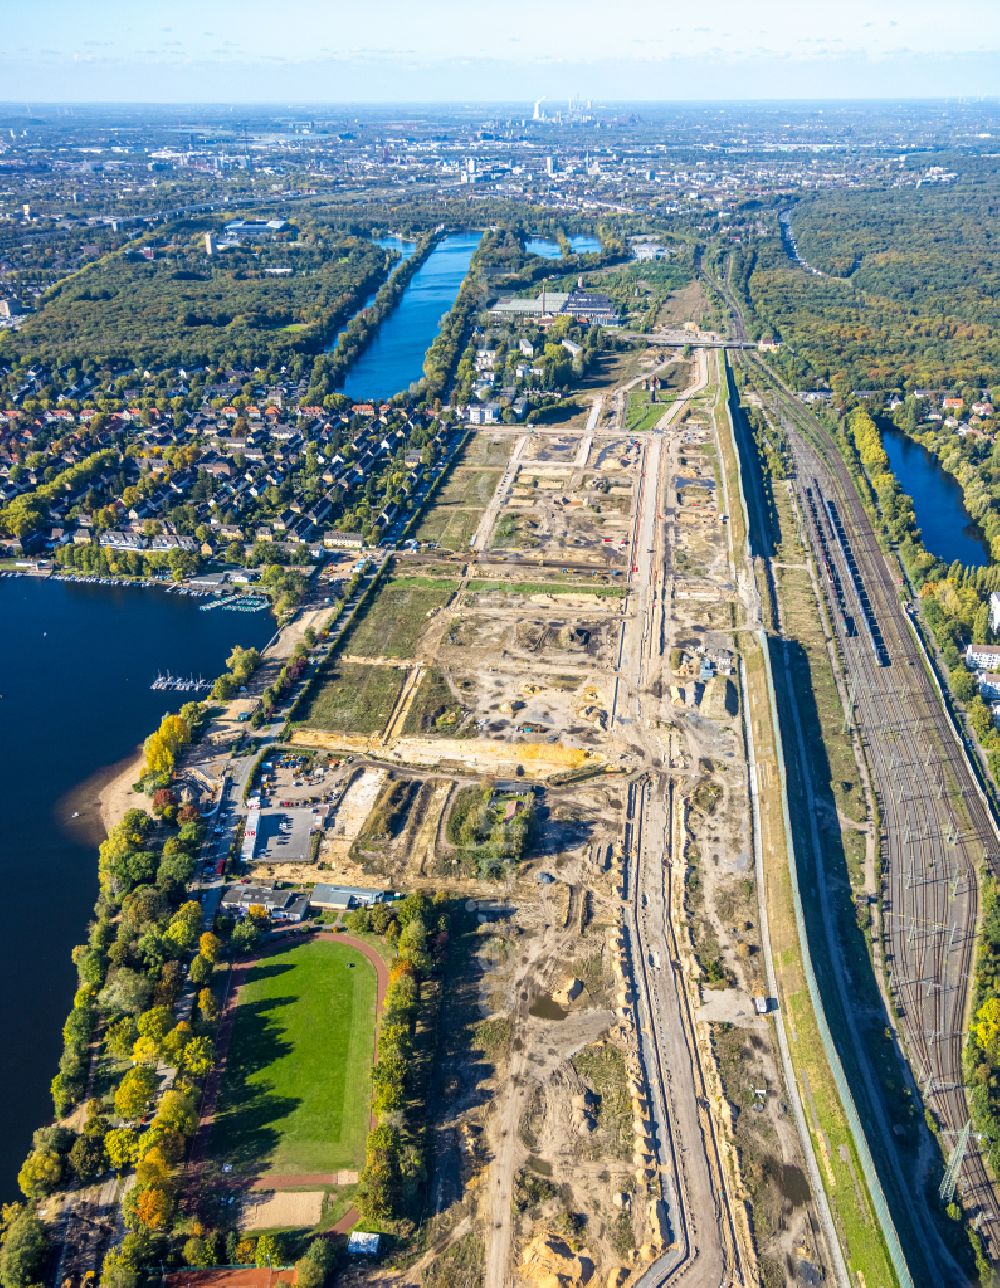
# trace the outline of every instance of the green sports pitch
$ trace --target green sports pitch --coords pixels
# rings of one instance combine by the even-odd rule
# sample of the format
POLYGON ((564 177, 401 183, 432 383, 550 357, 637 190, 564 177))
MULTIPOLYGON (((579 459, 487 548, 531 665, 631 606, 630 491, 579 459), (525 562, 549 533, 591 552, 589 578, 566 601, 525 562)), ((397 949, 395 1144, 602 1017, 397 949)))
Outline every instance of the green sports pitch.
POLYGON ((250 967, 241 987, 225 1066, 211 1145, 213 1158, 241 1173, 285 1175, 326 1173, 363 1166, 370 1111, 377 987, 375 968, 365 956, 347 944, 315 939, 268 954, 250 967))

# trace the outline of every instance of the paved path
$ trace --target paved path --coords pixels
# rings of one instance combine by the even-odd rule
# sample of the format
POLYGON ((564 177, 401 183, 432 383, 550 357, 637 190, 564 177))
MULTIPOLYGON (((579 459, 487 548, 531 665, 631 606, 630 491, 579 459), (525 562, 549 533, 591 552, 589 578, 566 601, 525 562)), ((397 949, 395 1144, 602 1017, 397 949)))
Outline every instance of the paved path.
POLYGON ((529 442, 530 434, 522 432, 495 487, 494 493, 484 511, 478 527, 470 542, 470 546, 473 551, 482 551, 486 549, 502 503, 506 500, 516 478, 522 456, 529 442))

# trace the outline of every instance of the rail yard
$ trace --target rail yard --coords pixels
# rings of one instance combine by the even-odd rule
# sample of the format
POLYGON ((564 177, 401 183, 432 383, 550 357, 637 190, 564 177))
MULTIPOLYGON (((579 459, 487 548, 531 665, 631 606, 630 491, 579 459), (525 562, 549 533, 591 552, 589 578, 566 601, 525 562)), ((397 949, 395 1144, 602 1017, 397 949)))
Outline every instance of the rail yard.
POLYGON ((909 1095, 933 1117, 947 1165, 941 1180, 941 1157, 925 1139, 920 1149, 916 1182, 900 1160, 866 1068, 857 1095, 870 1095, 868 1120, 874 1129, 873 1146, 883 1157, 883 1184, 897 1191, 895 1210, 902 1215, 916 1257, 928 1268, 948 1262, 930 1219, 908 1221, 906 1213, 936 1188, 946 1200, 958 1192, 992 1260, 997 1255, 1000 1207, 970 1123, 963 1059, 979 901, 978 880, 982 872, 995 872, 1000 850, 996 825, 973 764, 948 711, 900 573, 881 548, 846 466, 823 429, 779 383, 765 376, 756 381, 768 413, 787 435, 793 467, 791 484, 826 603, 845 707, 845 732, 856 730, 878 812, 878 887, 871 895, 874 961, 883 974, 886 1017, 909 1061, 909 1095))

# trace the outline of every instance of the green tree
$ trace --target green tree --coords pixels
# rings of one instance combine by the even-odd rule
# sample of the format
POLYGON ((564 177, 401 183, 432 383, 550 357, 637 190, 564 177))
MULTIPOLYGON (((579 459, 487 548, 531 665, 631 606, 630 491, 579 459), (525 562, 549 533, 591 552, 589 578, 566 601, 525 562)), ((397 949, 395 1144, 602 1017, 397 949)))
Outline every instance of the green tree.
POLYGON ((194 1078, 202 1078, 209 1072, 214 1061, 214 1047, 211 1039, 205 1036, 200 1036, 191 1039, 185 1047, 183 1055, 183 1069, 194 1078))
POLYGON ((68 1156, 69 1166, 77 1180, 84 1185, 97 1179, 104 1171, 107 1165, 107 1157, 102 1135, 85 1133, 79 1136, 70 1149, 68 1156))
POLYGON ((231 943, 234 951, 239 954, 249 952, 256 946, 260 936, 258 928, 250 918, 246 918, 238 923, 233 929, 231 937, 231 943))
POLYGON ((179 952, 187 952, 192 950, 197 940, 202 918, 202 907, 197 901, 191 900, 181 905, 170 921, 163 937, 179 952))
POLYGON ((257 1267, 271 1266, 276 1267, 283 1264, 283 1248, 279 1235, 261 1235, 258 1239, 256 1244, 254 1262, 257 1267))
POLYGON ((163 1096, 154 1123, 183 1136, 192 1136, 197 1128, 198 1116, 194 1095, 170 1088, 163 1096))
POLYGON ((183 1243, 181 1255, 183 1263, 188 1266, 207 1268, 215 1265, 215 1257, 209 1241, 201 1235, 192 1235, 183 1243))
POLYGON ((202 988, 199 992, 197 1001, 199 1014, 205 1023, 212 1024, 217 1020, 219 1012, 218 1002, 210 988, 202 988))
POLYGON ((336 1262, 336 1252, 330 1240, 322 1237, 313 1240, 304 1255, 296 1264, 296 1280, 297 1288, 324 1288, 331 1279, 336 1262))
POLYGON ((125 1171, 137 1162, 139 1151, 139 1137, 135 1129, 127 1127, 109 1129, 104 1140, 104 1145, 112 1169, 118 1172, 125 1171))
POLYGON ((0 1250, 0 1285, 4 1288, 26 1288, 39 1282, 47 1253, 47 1239, 44 1227, 32 1208, 21 1209, 7 1227, 0 1250))
POLYGON ((105 1044, 109 1053, 117 1059, 124 1060, 129 1058, 135 1041, 138 1035, 136 1020, 132 1015, 126 1015, 108 1024, 105 1031, 105 1044))
POLYGON ((147 1065, 137 1065, 126 1072, 114 1094, 114 1107, 121 1118, 128 1120, 141 1119, 151 1106, 157 1084, 155 1071, 147 1065))
POLYGON ((152 983, 144 974, 127 967, 119 967, 109 972, 107 981, 100 995, 100 1002, 103 1008, 113 1014, 124 1014, 137 1015, 146 1009, 152 990, 152 983))
POLYGON ((24 1195, 30 1199, 38 1199, 54 1191, 62 1180, 63 1164, 59 1154, 48 1148, 34 1149, 25 1160, 18 1174, 18 1185, 24 1195))

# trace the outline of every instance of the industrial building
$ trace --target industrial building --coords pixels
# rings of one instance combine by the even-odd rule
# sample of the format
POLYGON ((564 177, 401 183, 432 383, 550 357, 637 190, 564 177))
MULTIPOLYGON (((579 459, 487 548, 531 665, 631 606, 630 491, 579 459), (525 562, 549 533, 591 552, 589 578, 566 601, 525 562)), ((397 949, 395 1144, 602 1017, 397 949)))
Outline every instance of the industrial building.
POLYGON ((494 316, 503 317, 552 318, 559 316, 568 316, 579 322, 604 325, 612 325, 618 323, 618 311, 613 301, 606 294, 590 291, 578 286, 569 293, 542 290, 541 294, 535 297, 509 297, 496 302, 491 311, 494 316))
POLYGON ((358 907, 369 907, 385 901, 388 896, 388 892, 376 889, 342 886, 319 882, 309 896, 309 907, 324 911, 345 911, 358 907))

